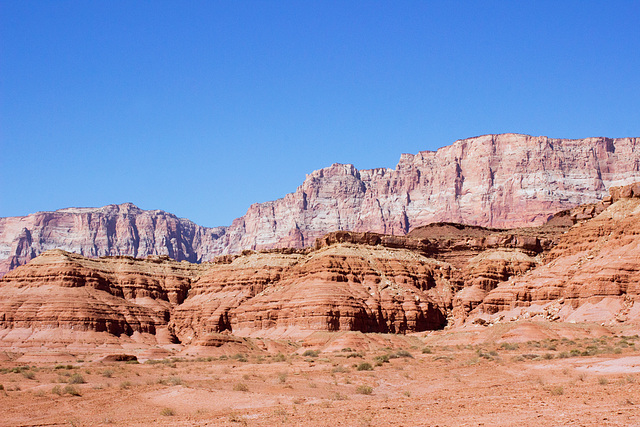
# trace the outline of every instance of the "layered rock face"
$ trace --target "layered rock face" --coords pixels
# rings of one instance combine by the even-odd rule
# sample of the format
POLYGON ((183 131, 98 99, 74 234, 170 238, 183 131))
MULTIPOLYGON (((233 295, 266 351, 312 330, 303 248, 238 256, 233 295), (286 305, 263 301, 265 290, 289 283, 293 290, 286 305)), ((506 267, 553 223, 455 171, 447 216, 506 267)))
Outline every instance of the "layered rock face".
POLYGON ((160 210, 148 211, 141 210, 132 204, 127 203, 120 205, 111 205, 100 208, 73 208, 63 209, 53 212, 40 212, 24 217, 0 218, 0 277, 8 271, 27 262, 46 250, 57 248, 91 257, 126 255, 136 257, 145 257, 151 255, 165 255, 179 261, 199 262, 216 251, 215 242, 225 232, 225 228, 205 228, 160 210))
POLYGON ((453 269, 449 264, 429 259, 407 250, 359 246, 348 244, 337 244, 305 254, 256 254, 235 259, 231 264, 215 266, 197 281, 188 299, 176 309, 172 323, 176 335, 185 342, 193 341, 203 334, 225 330, 244 336, 294 336, 304 331, 325 330, 356 330, 366 332, 396 332, 400 333, 442 328, 445 324, 448 306, 456 286, 453 269))
POLYGON ((640 184, 619 188, 613 188, 610 195, 600 203, 583 210, 579 215, 586 216, 585 220, 578 223, 559 239, 557 246, 552 249, 547 258, 550 262, 528 273, 501 284, 487 295, 474 314, 489 313, 503 313, 510 318, 534 317, 538 316, 554 320, 571 321, 612 321, 640 320, 640 270, 640 184))
POLYGON ((172 307, 183 302, 191 286, 191 281, 201 273, 203 265, 172 261, 167 257, 151 257, 145 260, 140 260, 129 257, 117 257, 90 259, 60 250, 51 250, 4 276, 0 281, 0 328, 6 329, 25 328, 36 330, 59 328, 83 331, 107 332, 113 335, 140 333, 158 334, 162 328, 166 331, 172 307))
POLYGON ((403 154, 395 169, 358 170, 351 165, 336 165, 311 173, 296 191, 276 201, 252 205, 244 216, 234 221, 228 231, 220 240, 219 250, 223 253, 234 253, 246 248, 255 249, 290 246, 301 247, 310 245, 325 233, 336 230, 369 231, 387 234, 401 235, 416 227, 434 222, 452 222, 504 228, 543 224, 554 213, 577 205, 596 202, 605 195, 610 186, 625 185, 640 180, 640 140, 636 138, 611 139, 607 138, 594 138, 567 140, 513 134, 489 135, 458 141, 435 152, 421 152, 415 155, 403 154))
POLYGON ((336 165, 311 173, 296 191, 279 200, 252 205, 244 216, 235 220, 229 227, 206 228, 162 211, 143 211, 130 204, 112 205, 101 208, 73 208, 33 214, 26 217, 0 218, 0 276, 49 249, 58 248, 92 257, 115 255, 142 257, 149 255, 167 255, 174 259, 195 262, 211 260, 217 255, 238 253, 245 249, 312 246, 317 238, 336 230, 369 231, 393 235, 404 235, 411 229, 433 222, 453 222, 494 227, 512 227, 541 224, 555 212, 600 199, 610 186, 629 184, 640 179, 640 145, 637 138, 564 140, 513 134, 489 135, 458 141, 435 152, 421 152, 415 155, 403 154, 395 169, 358 170, 352 165, 336 165))

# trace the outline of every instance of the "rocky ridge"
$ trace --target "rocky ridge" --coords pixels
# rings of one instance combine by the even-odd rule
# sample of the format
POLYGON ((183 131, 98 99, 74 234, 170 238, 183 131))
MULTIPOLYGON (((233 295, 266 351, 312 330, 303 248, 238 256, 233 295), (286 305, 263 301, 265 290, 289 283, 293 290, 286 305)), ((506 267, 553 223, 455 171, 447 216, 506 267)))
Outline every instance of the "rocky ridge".
POLYGON ((28 328, 35 331, 56 328, 84 331, 105 332, 115 336, 142 333, 155 335, 166 341, 171 342, 167 327, 172 308, 185 300, 193 280, 205 269, 207 265, 173 261, 165 256, 153 256, 143 260, 126 256, 92 259, 60 250, 50 250, 0 279, 0 328, 9 329, 28 328))
POLYGON ((220 256, 212 263, 196 264, 172 261, 168 256, 153 256, 143 260, 125 256, 92 259, 60 250, 50 250, 0 279, 0 327, 6 330, 28 330, 26 337, 46 329, 104 332, 118 336, 151 335, 153 340, 210 345, 221 340, 221 333, 249 336, 303 336, 311 331, 409 332, 439 329, 475 307, 478 293, 484 295, 504 279, 537 265, 539 256, 553 245, 548 232, 537 230, 502 230, 446 223, 430 225, 416 230, 406 237, 342 231, 331 233, 318 240, 314 248, 301 249, 289 248, 220 256), (461 294, 467 288, 477 288, 477 292, 461 294))
POLYGON ((605 197, 602 202, 576 210, 573 217, 581 219, 558 239, 557 245, 547 255, 547 263, 523 275, 501 283, 488 294, 472 314, 472 318, 488 321, 536 318, 573 322, 580 321, 614 322, 636 321, 640 319, 640 304, 636 304, 640 297, 640 228, 640 183, 611 189, 610 196, 605 197))
POLYGON ((458 141, 435 152, 426 151, 413 155, 404 153, 395 169, 357 170, 354 166, 337 164, 311 173, 297 190, 281 199, 251 206, 245 215, 237 219, 228 227, 206 228, 162 211, 143 211, 131 204, 111 205, 100 208, 72 208, 51 212, 42 212, 23 217, 0 218, 0 275, 50 249, 58 248, 92 257, 119 255, 142 257, 149 255, 168 255, 174 259, 198 262, 210 260, 219 255, 238 253, 246 249, 257 250, 278 247, 311 247, 317 238, 336 230, 367 231, 390 235, 405 235, 415 228, 434 222, 454 222, 491 227, 509 228, 542 224, 557 211, 600 200, 611 186, 625 185, 640 180, 640 146, 638 138, 591 138, 571 140, 513 134, 481 136, 458 141))
POLYGON ((50 249, 61 249, 90 257, 96 257, 124 255, 142 258, 152 255, 165 255, 177 261, 201 262, 214 252, 215 241, 226 232, 224 227, 208 228, 199 226, 190 221, 160 210, 145 211, 130 203, 118 205, 110 205, 100 208, 69 208, 51 212, 40 212, 23 217, 0 218, 0 276, 18 266, 24 264, 38 255, 50 249))

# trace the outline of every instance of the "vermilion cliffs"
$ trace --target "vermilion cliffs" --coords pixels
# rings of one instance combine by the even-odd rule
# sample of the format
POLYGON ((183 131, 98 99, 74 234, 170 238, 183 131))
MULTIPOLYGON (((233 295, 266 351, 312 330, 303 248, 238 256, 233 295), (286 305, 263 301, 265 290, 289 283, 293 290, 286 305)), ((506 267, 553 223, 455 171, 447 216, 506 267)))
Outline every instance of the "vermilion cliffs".
POLYGON ((49 251, 0 278, 0 324, 2 341, 34 346, 44 337, 65 337, 63 330, 122 336, 147 335, 147 342, 204 345, 212 339, 220 343, 220 333, 232 333, 237 336, 303 338, 315 331, 345 331, 407 333, 441 329, 472 322, 498 322, 539 317, 544 320, 596 320, 600 322, 640 321, 640 310, 635 304, 638 296, 640 183, 624 187, 613 187, 603 201, 560 212, 543 226, 513 229, 498 229, 441 222, 417 228, 406 236, 340 231, 324 235, 311 249, 276 249, 222 256, 209 263, 176 262, 168 257, 107 257, 92 259, 57 249, 49 251))
POLYGON ((220 254, 237 253, 244 249, 264 249, 278 247, 303 247, 313 245, 316 238, 335 230, 368 231, 397 235, 406 234, 410 229, 434 222, 445 221, 493 227, 513 227, 541 224, 557 211, 599 200, 611 186, 624 185, 640 180, 640 141, 636 138, 592 138, 571 140, 511 134, 481 136, 458 141, 435 152, 426 151, 413 155, 404 153, 395 169, 357 170, 354 166, 337 164, 311 173, 295 192, 275 201, 252 205, 244 216, 237 219, 228 227, 206 228, 162 211, 144 211, 131 204, 105 206, 101 208, 72 208, 51 212, 41 212, 24 217, 0 218, 0 275, 49 249, 58 248, 88 256, 123 255, 142 257, 149 255, 167 255, 174 259, 194 262, 207 261, 220 254))
POLYGON ((317 238, 336 230, 367 231, 403 236, 413 228, 434 222, 445 221, 502 228, 541 224, 557 211, 582 204, 595 202, 605 195, 609 187, 628 184, 640 180, 640 141, 636 138, 593 138, 570 140, 512 134, 503 134, 464 139, 436 151, 402 155, 395 169, 357 170, 354 166, 337 164, 311 173, 296 191, 279 200, 252 205, 244 216, 235 220, 229 227, 205 228, 162 211, 143 211, 130 204, 108 206, 101 208, 72 208, 34 214, 24 217, 0 218, 0 275, 49 249, 58 248, 88 256, 123 255, 142 257, 149 255, 167 255, 174 259, 200 263, 221 254, 237 253, 244 249, 312 246, 317 238))
MULTIPOLYGON (((573 206, 551 215, 526 210, 530 203, 544 213, 544 196, 518 197, 525 227, 507 228, 499 222, 490 227, 449 222, 409 223, 407 208, 417 197, 404 199, 406 227, 392 230, 396 235, 365 231, 333 230, 301 249, 303 239, 287 240, 292 247, 255 250, 212 256, 230 250, 231 233, 239 231, 238 219, 231 228, 206 229, 162 211, 143 211, 130 204, 94 209, 69 209, 3 221, 5 236, 18 230, 11 249, 13 265, 23 263, 0 278, 0 416, 7 425, 59 424, 176 425, 284 424, 355 425, 424 424, 424 413, 440 424, 635 425, 638 420, 636 405, 640 324, 640 183, 608 187, 609 194, 596 201, 597 185, 581 194, 575 180, 563 179, 554 190, 568 196, 547 206, 573 206), (87 256, 51 248, 56 240, 87 256), (136 255, 103 256, 131 251, 136 255), (590 202, 574 206, 581 197, 590 202)), ((361 180, 362 172, 335 165, 339 177, 361 180)), ((306 210, 291 209, 294 216, 318 206, 317 198, 305 196, 306 210)), ((500 221, 517 221, 513 210, 503 208, 500 221)), ((271 204, 276 206, 307 192, 299 191, 271 204)), ((362 191, 361 207, 370 191, 366 185, 349 191, 362 191)), ((600 167, 599 185, 611 185, 600 167)), ((325 187, 325 169, 316 184, 325 187)), ((624 182, 637 172, 631 166, 624 182)), ((483 217, 480 204, 475 217, 483 217)))
POLYGON ((200 262, 207 256, 218 251, 216 241, 225 232, 225 228, 208 228, 199 226, 190 221, 160 210, 144 211, 129 202, 121 205, 111 205, 100 208, 69 208, 51 212, 40 212, 23 217, 0 218, 0 275, 32 259, 42 252, 51 249, 61 249, 91 257, 126 255, 136 257, 145 257, 151 255, 165 255, 178 261, 200 262))

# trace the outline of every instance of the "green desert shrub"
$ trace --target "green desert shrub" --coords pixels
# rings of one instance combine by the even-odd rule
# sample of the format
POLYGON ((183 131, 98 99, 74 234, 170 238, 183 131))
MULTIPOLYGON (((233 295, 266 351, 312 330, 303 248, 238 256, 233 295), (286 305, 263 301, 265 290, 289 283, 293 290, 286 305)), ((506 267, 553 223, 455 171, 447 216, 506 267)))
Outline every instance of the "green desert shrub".
POLYGON ((371 395, 373 391, 373 389, 371 386, 365 385, 361 385, 356 388, 356 392, 359 394, 367 395, 371 395))

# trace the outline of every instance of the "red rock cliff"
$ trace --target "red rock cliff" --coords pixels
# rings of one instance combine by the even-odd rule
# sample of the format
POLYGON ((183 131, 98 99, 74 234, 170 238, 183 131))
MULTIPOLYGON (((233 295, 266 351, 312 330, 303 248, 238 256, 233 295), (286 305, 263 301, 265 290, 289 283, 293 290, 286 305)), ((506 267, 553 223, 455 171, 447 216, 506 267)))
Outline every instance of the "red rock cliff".
POLYGON ((354 166, 337 164, 310 174, 296 191, 279 200, 252 205, 245 216, 235 220, 225 235, 219 241, 218 250, 222 253, 233 253, 245 248, 255 249, 291 246, 300 247, 313 244, 316 238, 335 230, 365 231, 401 235, 413 228, 433 222, 445 221, 504 228, 541 224, 557 211, 600 200, 610 186, 628 184, 640 180, 640 140, 636 138, 594 138, 568 140, 512 134, 478 136, 458 141, 435 152, 421 152, 415 155, 403 154, 395 169, 375 169, 358 171, 354 166))
POLYGON ((209 260, 218 255, 236 253, 246 249, 309 246, 326 233, 338 230, 369 231, 387 234, 402 235, 414 228, 434 222, 444 221, 503 228, 541 224, 555 212, 582 204, 595 202, 605 195, 609 187, 640 181, 640 140, 636 138, 594 138, 568 140, 512 134, 482 136, 458 141, 437 151, 402 155, 396 169, 357 170, 354 166, 337 164, 311 173, 296 191, 279 200, 252 205, 244 216, 234 220, 230 227, 205 228, 162 211, 143 211, 130 204, 108 206, 101 208, 64 209, 54 212, 42 212, 24 217, 0 218, 0 275, 49 249, 58 248, 92 257, 107 255, 129 255, 139 257, 156 254, 193 262, 209 260))

